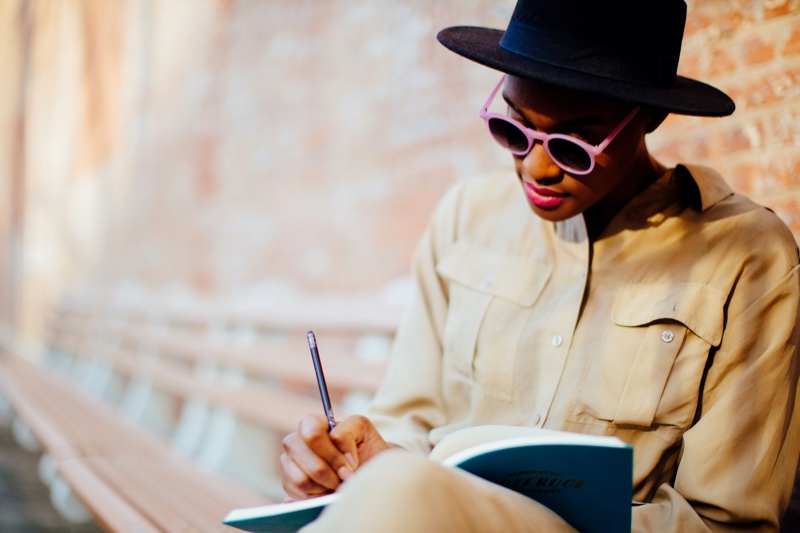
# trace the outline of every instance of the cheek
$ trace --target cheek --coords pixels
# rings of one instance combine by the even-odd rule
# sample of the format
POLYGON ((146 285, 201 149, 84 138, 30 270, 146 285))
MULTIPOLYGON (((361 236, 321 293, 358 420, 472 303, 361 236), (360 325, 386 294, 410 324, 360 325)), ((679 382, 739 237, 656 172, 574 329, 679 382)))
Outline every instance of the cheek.
POLYGON ((575 180, 575 184, 573 188, 573 195, 585 202, 592 203, 596 200, 601 198, 608 193, 602 181, 588 180, 575 180))
POLYGON ((629 194, 629 187, 619 178, 619 174, 602 174, 595 177, 598 179, 583 184, 581 198, 583 203, 587 208, 598 204, 615 205, 620 204, 629 194))
POLYGON ((603 169, 596 169, 600 172, 594 172, 589 176, 574 180, 571 186, 571 191, 575 199, 580 205, 582 209, 586 209, 598 203, 602 202, 607 198, 615 195, 615 190, 618 185, 614 180, 612 176, 603 172, 603 169))
POLYGON ((644 135, 637 127, 622 131, 622 132, 607 148, 603 153, 596 155, 596 164, 601 166, 609 172, 616 175, 621 174, 627 174, 635 162, 647 154, 647 148, 644 139, 644 135))
POLYGON ((523 158, 513 155, 512 154, 512 158, 514 163, 514 167, 518 175, 521 175, 523 168, 523 158))

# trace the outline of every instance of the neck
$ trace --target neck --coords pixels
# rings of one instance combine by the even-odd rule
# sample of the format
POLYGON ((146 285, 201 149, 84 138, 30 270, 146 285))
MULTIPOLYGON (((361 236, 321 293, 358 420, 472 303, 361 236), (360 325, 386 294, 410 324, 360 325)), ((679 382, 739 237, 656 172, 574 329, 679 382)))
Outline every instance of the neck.
POLYGON ((652 184, 666 171, 666 167, 647 154, 647 158, 641 158, 639 163, 633 165, 628 173, 626 180, 631 186, 625 189, 626 194, 608 199, 593 206, 583 213, 589 239, 593 242, 599 238, 608 224, 629 201, 652 184))

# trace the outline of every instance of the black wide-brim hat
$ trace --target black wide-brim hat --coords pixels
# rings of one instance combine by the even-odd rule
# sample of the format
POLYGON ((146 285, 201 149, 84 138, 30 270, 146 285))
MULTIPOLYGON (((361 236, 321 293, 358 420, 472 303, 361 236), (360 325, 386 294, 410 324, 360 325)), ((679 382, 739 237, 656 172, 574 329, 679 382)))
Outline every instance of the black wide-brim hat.
POLYGON ((732 114, 735 108, 733 100, 721 90, 702 82, 677 75, 677 69, 686 18, 686 4, 682 0, 519 0, 506 30, 466 26, 449 27, 438 33, 438 39, 445 47, 462 56, 491 68, 513 75, 674 113, 701 116, 724 116, 732 114))

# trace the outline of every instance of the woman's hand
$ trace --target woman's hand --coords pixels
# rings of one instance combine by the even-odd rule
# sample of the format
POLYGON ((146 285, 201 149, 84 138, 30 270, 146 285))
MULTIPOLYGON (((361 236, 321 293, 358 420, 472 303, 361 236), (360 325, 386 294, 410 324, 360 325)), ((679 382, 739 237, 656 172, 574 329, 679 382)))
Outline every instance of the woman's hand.
POLYGON ((339 422, 330 433, 327 419, 320 415, 306 415, 300 420, 297 431, 286 436, 283 440, 284 452, 281 456, 282 478, 283 487, 291 500, 305 499, 322 495, 336 490, 342 481, 347 480, 357 468, 379 453, 390 448, 366 416, 357 415, 351 416, 339 422))

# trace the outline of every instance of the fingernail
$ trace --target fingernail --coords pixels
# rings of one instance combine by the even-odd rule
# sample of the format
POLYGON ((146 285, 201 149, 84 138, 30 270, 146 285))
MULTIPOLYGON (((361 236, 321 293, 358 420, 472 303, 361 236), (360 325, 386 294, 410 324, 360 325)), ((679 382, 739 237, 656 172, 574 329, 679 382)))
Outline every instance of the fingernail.
POLYGON ((343 466, 339 468, 337 472, 340 478, 344 481, 348 480, 353 474, 353 472, 349 469, 348 468, 343 466))
POLYGON ((354 456, 349 452, 348 452, 344 454, 346 460, 351 471, 354 471, 356 467, 356 464, 354 456))

